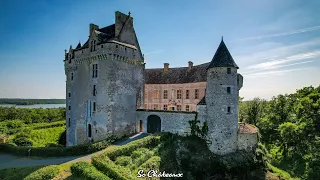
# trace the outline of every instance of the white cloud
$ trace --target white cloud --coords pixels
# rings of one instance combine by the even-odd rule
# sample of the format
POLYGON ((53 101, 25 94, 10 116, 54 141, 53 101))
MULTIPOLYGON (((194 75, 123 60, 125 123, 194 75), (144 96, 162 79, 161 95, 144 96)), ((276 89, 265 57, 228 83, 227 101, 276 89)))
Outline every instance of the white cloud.
POLYGON ((260 70, 276 68, 280 67, 284 67, 280 65, 296 61, 298 61, 312 58, 319 57, 320 55, 320 51, 314 51, 312 52, 301 53, 286 57, 278 59, 273 59, 270 61, 257 64, 249 66, 248 69, 260 69, 260 70))
POLYGON ((300 29, 284 32, 272 34, 258 36, 245 38, 241 39, 237 39, 240 40, 257 40, 269 38, 279 37, 284 36, 297 34, 309 32, 320 30, 320 24, 319 26, 315 26, 307 28, 300 29))
POLYGON ((263 76, 267 76, 270 77, 272 75, 283 75, 287 73, 295 71, 298 71, 310 69, 312 68, 296 68, 298 69, 294 69, 280 70, 270 71, 257 73, 245 75, 242 75, 246 78, 255 78, 263 76))

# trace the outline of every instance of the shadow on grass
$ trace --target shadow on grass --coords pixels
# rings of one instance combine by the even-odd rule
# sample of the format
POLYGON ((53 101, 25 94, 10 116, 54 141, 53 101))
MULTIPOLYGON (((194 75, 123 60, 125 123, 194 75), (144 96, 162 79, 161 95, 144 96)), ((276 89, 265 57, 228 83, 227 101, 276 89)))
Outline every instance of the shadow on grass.
POLYGON ((36 166, 32 167, 28 167, 18 168, 14 168, 4 169, 0 170, 0 179, 3 180, 22 180, 26 177, 33 172, 34 172, 45 166, 36 166))

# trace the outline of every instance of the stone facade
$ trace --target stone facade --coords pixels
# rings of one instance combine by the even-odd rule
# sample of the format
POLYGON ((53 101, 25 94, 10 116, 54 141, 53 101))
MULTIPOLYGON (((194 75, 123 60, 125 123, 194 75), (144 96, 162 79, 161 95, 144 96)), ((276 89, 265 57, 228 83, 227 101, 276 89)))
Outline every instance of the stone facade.
POLYGON ((147 129, 148 119, 151 115, 155 115, 159 117, 161 120, 161 132, 170 132, 175 134, 184 135, 188 134, 190 132, 190 128, 189 121, 194 120, 196 116, 196 112, 172 111, 167 111, 147 110, 139 110, 138 112, 137 110, 136 120, 137 118, 136 124, 136 128, 137 132, 142 132, 147 133, 147 129))
POLYGON ((111 134, 121 135, 133 133, 135 121, 136 107, 141 108, 143 104, 143 81, 144 63, 137 39, 133 27, 133 19, 130 17, 119 12, 116 12, 115 32, 111 35, 104 33, 105 29, 101 29, 96 25, 90 24, 89 40, 82 46, 78 45, 76 49, 71 49, 66 53, 65 66, 65 73, 67 77, 66 86, 67 111, 66 115, 67 123, 67 146, 82 144, 107 138, 111 134), (113 35, 114 37, 106 39, 113 35))
POLYGON ((133 26, 133 17, 116 11, 115 16, 115 24, 102 28, 91 23, 89 27, 89 39, 83 45, 79 43, 75 49, 71 47, 65 54, 64 64, 66 77, 66 91, 67 147, 79 144, 84 144, 105 139, 111 135, 121 136, 139 132, 151 133, 160 132, 169 132, 184 135, 190 132, 189 121, 196 118, 200 121, 200 125, 207 121, 209 131, 208 133, 209 147, 212 152, 222 155, 239 150, 247 150, 254 146, 257 142, 255 130, 243 131, 247 126, 238 126, 238 103, 239 91, 243 84, 243 77, 236 72, 238 68, 226 46, 222 40, 211 62, 194 66, 192 62, 188 62, 188 67, 170 68, 168 63, 165 63, 164 68, 152 69, 145 69, 144 59, 133 26))
POLYGON ((198 82, 196 83, 172 84, 145 84, 144 109, 172 110, 191 111, 196 111, 196 106, 199 102, 204 96, 206 87, 206 82, 198 82), (157 97, 154 95, 157 94, 157 97))

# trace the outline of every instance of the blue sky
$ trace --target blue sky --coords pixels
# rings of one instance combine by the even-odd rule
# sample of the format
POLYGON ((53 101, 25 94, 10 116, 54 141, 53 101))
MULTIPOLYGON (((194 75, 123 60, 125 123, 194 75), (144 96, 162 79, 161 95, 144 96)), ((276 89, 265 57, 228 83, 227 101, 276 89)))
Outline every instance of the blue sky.
POLYGON ((170 67, 187 66, 187 61, 193 61, 195 65, 207 62, 211 60, 220 42, 222 36, 232 55, 239 67, 239 71, 244 77, 244 86, 240 92, 240 96, 250 99, 254 97, 268 98, 281 93, 293 93, 296 89, 312 85, 317 87, 320 83, 320 13, 317 12, 320 6, 320 1, 316 0, 261 0, 257 1, 253 0, 230 1, 230 0, 212 1, 170 0, 153 1, 149 0, 121 0, 117 1, 105 0, 80 1, 18 0, 2 0, 0 4, 0 33, 1 37, 0 50, 0 97, 11 98, 65 98, 65 80, 63 60, 64 56, 64 49, 68 49, 70 45, 76 46, 79 41, 83 43, 87 40, 89 33, 89 24, 93 23, 103 27, 114 23, 114 11, 120 11, 126 13, 131 12, 134 19, 134 25, 140 45, 144 54, 147 68, 163 67, 163 63, 170 62, 170 67))

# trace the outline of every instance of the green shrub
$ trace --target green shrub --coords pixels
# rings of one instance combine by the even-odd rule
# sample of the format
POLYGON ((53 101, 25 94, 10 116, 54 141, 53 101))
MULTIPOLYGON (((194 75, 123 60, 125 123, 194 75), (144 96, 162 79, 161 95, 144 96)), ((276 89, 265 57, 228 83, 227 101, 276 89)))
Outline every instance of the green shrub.
POLYGON ((135 178, 130 176, 132 176, 131 170, 124 167, 116 165, 114 162, 107 157, 105 156, 98 156, 92 158, 92 163, 98 170, 102 172, 106 175, 112 179, 121 180, 133 179, 135 178))
POLYGON ((142 171, 147 172, 151 170, 160 170, 160 166, 161 158, 158 156, 153 156, 140 166, 139 165, 139 170, 144 170, 142 171))
POLYGON ((24 180, 48 180, 53 178, 58 174, 60 170, 58 166, 56 165, 49 165, 51 166, 47 166, 40 169, 34 172, 27 176, 24 180))
POLYGON ((83 179, 90 180, 111 180, 110 178, 106 176, 95 168, 95 167, 90 164, 86 162, 77 162, 71 166, 71 170, 72 174, 78 177, 85 178, 83 179))
POLYGON ((144 148, 139 148, 133 152, 131 156, 133 160, 133 163, 137 166, 139 166, 145 162, 150 158, 153 156, 153 152, 148 149, 144 148))
POLYGON ((34 143, 30 140, 24 137, 19 137, 14 139, 13 138, 13 142, 18 146, 32 146, 33 144, 34 143))
POLYGON ((115 162, 117 165, 126 166, 131 166, 132 165, 132 161, 131 157, 127 156, 120 156, 119 158, 118 156, 115 162))
POLYGON ((45 157, 55 157, 72 156, 76 156, 83 155, 95 152, 108 147, 110 144, 108 139, 100 142, 94 143, 90 145, 80 145, 68 147, 21 147, 15 146, 11 144, 0 143, 0 152, 3 152, 13 154, 20 156, 28 156, 28 150, 31 149, 30 156, 45 157), (97 144, 101 144, 99 146, 95 145, 97 144), (104 146, 101 145, 103 144, 104 146))
POLYGON ((116 157, 121 156, 130 156, 133 151, 139 148, 150 148, 154 147, 158 144, 160 143, 160 136, 149 136, 142 139, 137 140, 126 145, 120 147, 115 151, 108 152, 107 155, 111 160, 115 161, 116 157))

